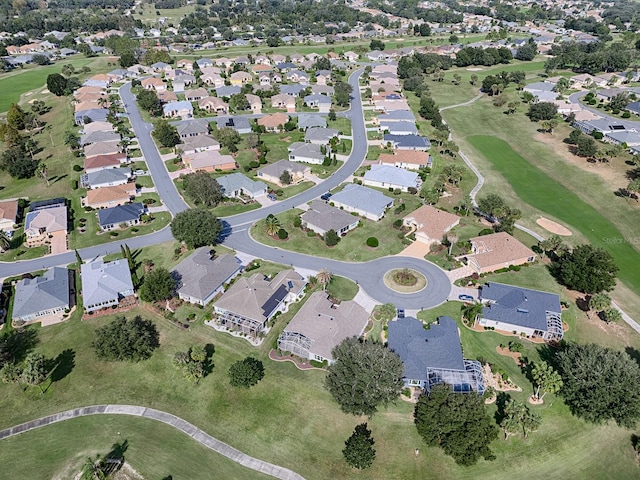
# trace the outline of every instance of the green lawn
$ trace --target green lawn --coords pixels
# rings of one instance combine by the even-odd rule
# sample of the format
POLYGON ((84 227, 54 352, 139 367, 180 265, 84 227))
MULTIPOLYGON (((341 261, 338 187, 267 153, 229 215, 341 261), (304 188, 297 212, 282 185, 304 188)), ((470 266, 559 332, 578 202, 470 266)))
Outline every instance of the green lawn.
POLYGON ((219 205, 211 210, 216 216, 221 217, 225 217, 234 215, 253 210, 260 208, 262 206, 257 202, 250 203, 234 202, 230 202, 219 205))
POLYGON ((640 256, 630 243, 624 241, 624 237, 609 220, 602 215, 591 205, 580 198, 534 165, 528 162, 514 151, 509 144, 498 138, 486 136, 471 136, 466 140, 498 170, 512 186, 522 201, 554 217, 580 231, 592 245, 604 248, 612 254, 620 269, 619 278, 635 291, 640 291, 640 256))
POLYGON ((326 287, 327 292, 333 297, 339 300, 345 301, 352 300, 358 292, 359 288, 354 282, 346 278, 338 276, 332 276, 330 283, 326 287))
POLYGON ((70 234, 69 248, 79 249, 94 245, 141 236, 161 229, 168 225, 171 219, 171 214, 168 212, 160 212, 153 214, 154 219, 146 224, 141 224, 134 227, 129 227, 123 230, 114 230, 118 233, 115 237, 108 233, 96 233, 98 226, 96 211, 92 212, 81 212, 77 217, 86 219, 86 233, 81 233, 75 228, 70 234), (136 228, 136 233, 131 229, 136 228))
POLYGON ((350 232, 334 247, 327 247, 323 239, 318 236, 310 237, 302 229, 293 227, 293 220, 303 212, 298 209, 292 209, 276 216, 289 234, 289 239, 285 241, 269 237, 264 230, 264 222, 258 222, 251 230, 252 237, 262 243, 284 249, 312 255, 348 261, 366 261, 388 255, 399 253, 404 247, 401 240, 398 236, 399 231, 392 228, 394 221, 404 216, 419 206, 419 198, 408 194, 403 194, 396 197, 396 206, 401 198, 407 205, 406 210, 396 214, 393 207, 388 210, 384 218, 377 223, 366 219, 361 220, 362 225, 350 232), (378 238, 380 245, 376 248, 366 247, 366 239, 372 236, 378 238))
POLYGON ((3 459, 3 471, 12 479, 32 479, 73 478, 81 469, 87 458, 100 454, 104 455, 111 451, 113 444, 126 442, 127 447, 124 453, 124 460, 147 479, 174 478, 209 479, 213 470, 221 478, 266 479, 270 477, 245 468, 208 449, 172 427, 151 420, 132 417, 110 415, 106 416, 101 415, 70 420, 3 440, 3 447, 14 454, 3 459))

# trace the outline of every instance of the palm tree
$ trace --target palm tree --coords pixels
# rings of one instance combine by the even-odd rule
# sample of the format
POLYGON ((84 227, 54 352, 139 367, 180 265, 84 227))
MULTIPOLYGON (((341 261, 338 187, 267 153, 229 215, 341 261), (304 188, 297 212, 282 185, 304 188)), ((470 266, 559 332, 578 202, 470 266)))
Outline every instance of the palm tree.
POLYGON ((605 316, 607 323, 609 323, 614 322, 614 323, 618 322, 622 319, 622 315, 620 311, 618 309, 614 308, 608 308, 605 312, 605 316))
POLYGON ((100 454, 97 454, 95 458, 88 457, 82 469, 80 480, 106 480, 107 476, 107 465, 105 461, 100 454))
POLYGON ((463 317, 471 323, 475 322, 476 318, 481 315, 484 307, 482 303, 472 303, 464 305, 461 307, 463 317))
POLYGON ((449 245, 449 249, 448 254, 451 255, 452 251, 453 245, 457 243, 459 239, 458 235, 454 232, 450 232, 447 234, 447 238, 449 245))
POLYGON ((47 167, 45 163, 40 163, 38 167, 36 172, 38 176, 42 177, 45 181, 49 188, 50 184, 48 177, 47 167))
POLYGON ((640 201, 640 178, 636 178, 630 182, 627 188, 627 191, 635 194, 636 201, 640 201))
POLYGON ((599 293, 591 296, 589 300, 589 309, 598 312, 604 311, 606 309, 611 306, 611 297, 606 293, 599 293))
POLYGON ((563 382, 560 374, 544 361, 539 362, 534 364, 531 373, 536 389, 534 393, 534 398, 542 401, 544 397, 547 393, 555 394, 562 388, 563 382), (539 395, 542 390, 542 396, 539 395))
POLYGON ((331 282, 332 276, 331 272, 330 272, 326 269, 321 269, 316 276, 316 278, 319 284, 323 286, 323 290, 326 290, 327 285, 331 282))
POLYGON ((0 230, 0 250, 5 251, 9 250, 11 247, 11 239, 8 235, 4 230, 0 230))
POLYGON ((275 236, 281 227, 280 222, 274 215, 270 214, 265 218, 265 233, 270 236, 275 236))

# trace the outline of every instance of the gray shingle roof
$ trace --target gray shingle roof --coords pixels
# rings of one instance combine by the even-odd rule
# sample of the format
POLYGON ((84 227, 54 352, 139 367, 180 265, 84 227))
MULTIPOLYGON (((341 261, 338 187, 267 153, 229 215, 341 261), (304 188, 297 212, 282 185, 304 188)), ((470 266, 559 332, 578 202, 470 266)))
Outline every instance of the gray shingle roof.
POLYGON ((418 173, 404 169, 386 165, 372 165, 370 170, 366 172, 363 178, 366 181, 384 182, 384 183, 402 187, 417 187, 418 177, 418 173))
POLYGON ((544 331, 548 330, 546 312, 561 314, 561 307, 559 298, 556 294, 496 283, 491 282, 481 287, 480 299, 484 301, 488 300, 492 303, 483 309, 482 318, 544 331))
POLYGON ((301 220, 306 224, 317 227, 325 231, 333 230, 337 232, 359 221, 359 219, 350 214, 332 206, 320 200, 313 200, 310 205, 309 210, 301 215, 301 220))
POLYGON ((328 143, 331 138, 338 136, 339 132, 335 129, 314 127, 307 130, 305 134, 305 141, 310 142, 324 142, 328 143))
POLYGON ((133 293, 133 286, 128 262, 124 259, 114 261, 105 263, 101 261, 95 261, 81 265, 81 274, 83 303, 87 306, 96 305, 105 302, 116 300, 121 296, 125 296, 133 293))
POLYGON ((298 128, 308 128, 317 127, 326 128, 327 124, 326 119, 319 115, 311 115, 302 113, 298 115, 298 128))
POLYGON ((210 296, 236 273, 242 268, 233 255, 221 255, 212 260, 209 247, 201 247, 175 267, 172 271, 176 273, 178 277, 178 292, 196 299, 203 301, 210 296))
POLYGON ((92 172, 82 176, 82 184, 89 186, 102 185, 114 182, 127 181, 131 176, 131 169, 127 167, 120 168, 115 168, 105 169, 94 172, 92 172))
POLYGON ((446 369, 465 371, 464 361, 456 322, 449 317, 439 317, 437 324, 431 324, 430 329, 425 329, 422 322, 412 317, 401 318, 388 323, 388 345, 390 349, 399 355, 405 365, 404 374, 405 378, 419 380, 427 380, 427 368, 446 369))
POLYGON ((429 140, 427 138, 417 135, 398 135, 384 134, 383 140, 385 143, 390 142, 397 145, 399 149, 400 148, 408 148, 429 149, 431 145, 429 140))
POLYGON ((267 185, 260 181, 254 181, 239 172, 236 172, 231 174, 221 176, 216 179, 221 187, 224 194, 226 195, 230 192, 234 192, 240 190, 254 194, 264 191, 267 185))
POLYGON ((18 318, 27 316, 36 313, 58 307, 69 306, 69 277, 67 268, 53 267, 45 272, 42 276, 31 279, 25 279, 20 281, 16 284, 12 318, 18 318))
POLYGON ((139 202, 129 204, 98 210, 98 219, 100 226, 104 226, 129 222, 133 220, 139 219, 144 212, 144 206, 139 202))
POLYGON ((180 136, 199 135, 208 133, 208 122, 203 119, 192 119, 183 121, 174 124, 180 136))
POLYGON ((377 216, 381 216, 389 205, 393 203, 393 199, 375 190, 355 184, 349 184, 341 191, 333 195, 331 199, 334 203, 346 205, 362 211, 371 213, 377 216))
POLYGON ((222 86, 224 87, 219 87, 215 89, 217 97, 231 97, 232 95, 241 93, 242 88, 239 86, 222 86))

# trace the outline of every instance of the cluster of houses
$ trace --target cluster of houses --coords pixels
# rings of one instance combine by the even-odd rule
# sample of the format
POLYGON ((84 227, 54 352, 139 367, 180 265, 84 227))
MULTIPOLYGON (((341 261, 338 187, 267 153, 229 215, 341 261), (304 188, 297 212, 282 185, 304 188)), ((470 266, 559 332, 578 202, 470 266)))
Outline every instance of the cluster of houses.
MULTIPOLYGON (((568 88, 583 90, 594 90, 597 102, 606 102, 621 94, 632 95, 640 95, 640 88, 623 86, 623 84, 640 79, 638 72, 605 73, 595 76, 588 74, 575 75, 566 79, 559 76, 547 78, 543 81, 528 84, 523 90, 532 94, 538 101, 554 103, 558 108, 558 112, 566 117, 572 116, 572 126, 586 134, 591 135, 595 133, 601 134, 603 141, 623 146, 636 156, 640 152, 640 133, 637 126, 637 122, 620 119, 613 119, 608 116, 599 115, 577 103, 569 102, 563 99, 558 91, 558 82, 568 83, 568 88)), ((640 102, 632 101, 624 108, 634 115, 640 115, 640 102)))

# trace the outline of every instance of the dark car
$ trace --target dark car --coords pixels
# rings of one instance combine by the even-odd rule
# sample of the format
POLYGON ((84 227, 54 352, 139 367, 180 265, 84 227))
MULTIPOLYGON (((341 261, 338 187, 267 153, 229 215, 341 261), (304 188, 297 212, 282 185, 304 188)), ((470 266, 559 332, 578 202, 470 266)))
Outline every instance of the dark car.
POLYGON ((269 199, 273 201, 277 201, 277 199, 276 195, 272 194, 268 194, 267 197, 269 199))
POLYGON ((465 302, 474 302, 475 300, 475 298, 473 296, 465 294, 460 294, 458 298, 462 301, 465 302))
POLYGON ((324 194, 320 197, 323 200, 327 201, 332 195, 332 193, 328 192, 324 194))
POLYGON ((401 308, 398 308, 397 311, 397 317, 398 319, 405 318, 405 310, 401 308))

